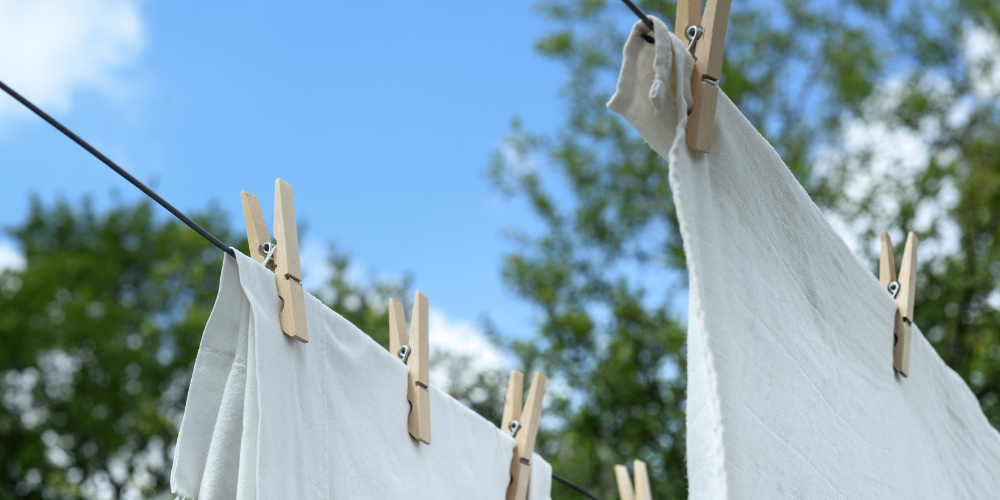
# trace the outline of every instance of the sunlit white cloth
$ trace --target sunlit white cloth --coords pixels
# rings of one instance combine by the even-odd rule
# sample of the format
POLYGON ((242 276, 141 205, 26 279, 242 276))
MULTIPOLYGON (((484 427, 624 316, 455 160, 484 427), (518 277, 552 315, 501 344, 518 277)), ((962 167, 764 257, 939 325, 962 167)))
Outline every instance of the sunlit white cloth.
MULTIPOLYGON (((490 422, 431 386, 432 445, 426 445, 411 438, 407 430, 407 367, 360 330, 312 296, 306 293, 306 308, 311 342, 302 345, 281 333, 279 319, 280 305, 273 274, 260 264, 237 252, 237 258, 225 257, 219 294, 200 345, 176 449, 171 479, 172 492, 184 498, 205 500, 220 499, 504 499, 510 479, 510 466, 515 442, 490 422)), ((532 458, 531 500, 549 500, 552 468, 537 455, 532 458)))
POLYGON ((1000 495, 1000 436, 988 422, 968 386, 942 360, 914 326, 909 379, 896 375, 892 367, 895 302, 861 261, 844 244, 772 148, 725 95, 720 92, 710 155, 689 149, 685 135, 693 59, 662 22, 655 20, 655 46, 637 36, 649 30, 637 22, 627 43, 617 92, 607 106, 624 117, 670 165, 670 177, 690 278, 688 342, 687 459, 690 499, 803 498, 965 499, 996 498, 1000 495))

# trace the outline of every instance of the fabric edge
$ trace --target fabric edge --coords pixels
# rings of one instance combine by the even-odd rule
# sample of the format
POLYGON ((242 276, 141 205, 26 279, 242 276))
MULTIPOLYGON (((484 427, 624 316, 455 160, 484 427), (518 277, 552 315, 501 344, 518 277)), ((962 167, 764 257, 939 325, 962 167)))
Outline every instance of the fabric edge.
MULTIPOLYGON (((171 466, 171 470, 169 483, 171 492, 179 498, 190 500, 197 500, 199 483, 192 491, 193 484, 187 484, 188 479, 181 477, 180 465, 185 461, 179 455, 184 454, 187 448, 185 438, 188 434, 185 430, 184 420, 188 414, 187 409, 187 404, 192 395, 191 390, 195 380, 195 373, 199 373, 199 360, 203 366, 205 362, 200 355, 201 346, 199 344, 199 352, 192 367, 192 379, 185 400, 185 412, 174 445, 174 455, 171 466)), ((226 282, 235 279, 239 284, 239 271, 232 266, 238 266, 237 261, 234 257, 224 254, 222 269, 220 273, 219 293, 213 306, 213 313, 218 306, 231 298, 228 294, 224 294, 226 282)), ((214 332, 220 320, 212 321, 211 314, 206 325, 201 342, 205 342, 204 334, 214 332)), ((228 355, 225 353, 214 349, 210 352, 216 355, 228 355)), ((216 416, 221 405, 221 399, 215 409, 216 416)), ((242 293, 242 286, 232 287, 242 293)), ((231 356, 235 359, 235 348, 231 356)), ((207 438, 211 441, 211 434, 207 438)))
MULTIPOLYGON (((707 492, 706 498, 729 498, 723 420, 718 379, 714 357, 709 346, 706 323, 702 307, 704 290, 701 284, 700 269, 691 257, 697 253, 697 230, 685 222, 687 203, 676 166, 682 163, 682 154, 689 163, 704 163, 704 154, 691 149, 686 142, 687 109, 677 106, 675 136, 668 155, 669 169, 669 180, 677 212, 678 228, 685 253, 689 277, 688 352, 688 387, 692 386, 692 379, 696 380, 703 375, 707 390, 707 413, 699 415, 696 423, 690 420, 691 410, 687 410, 686 435, 687 444, 686 461, 688 472, 690 499, 698 491, 707 492), (697 443, 708 447, 692 446, 691 437, 699 434, 690 430, 698 427, 707 428, 708 432, 699 433, 708 443, 697 443), (692 372, 691 357, 701 357, 705 372, 700 374, 692 372), (695 452, 702 459, 697 461, 706 475, 691 472, 692 456, 695 452)), ((682 103, 691 98, 690 83, 675 87, 675 102, 682 103)), ((688 78, 682 82, 691 82, 688 78)), ((687 404, 691 402, 689 394, 687 404)))

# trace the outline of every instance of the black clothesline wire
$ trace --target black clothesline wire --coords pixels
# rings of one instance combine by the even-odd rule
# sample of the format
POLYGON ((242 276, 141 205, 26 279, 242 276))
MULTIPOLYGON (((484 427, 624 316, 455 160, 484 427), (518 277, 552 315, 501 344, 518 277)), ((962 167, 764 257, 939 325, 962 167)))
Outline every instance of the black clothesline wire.
POLYGON ((552 477, 572 489, 592 500, 600 500, 599 498, 593 495, 581 487, 566 479, 552 472, 552 477))
POLYGON ((8 94, 90 153, 162 206, 172 214, 230 256, 236 257, 232 249, 173 206, 148 187, 119 166, 95 148, 1 81, 0 87, 8 94))
MULTIPOLYGON (((147 186, 123 169, 110 159, 66 127, 29 101, 2 81, 0 81, 0 88, 12 97, 90 153, 166 209, 176 217, 223 251, 231 256, 235 257, 235 253, 232 249, 188 217, 147 186)), ((553 473, 553 478, 590 499, 595 500, 599 499, 581 487, 568 480, 553 473)))
MULTIPOLYGON (((625 5, 651 30, 655 30, 654 25, 647 15, 630 0, 622 0, 625 5)), ((655 39, 647 34, 639 34, 647 43, 655 43, 655 39)))
MULTIPOLYGON (((224 252, 235 258, 235 251, 192 220, 140 181, 119 166, 98 150, 4 83, 0 80, 0 87, 12 97, 90 153, 128 181, 175 216, 224 252)), ((600 500, 595 496, 569 480, 552 472, 552 478, 592 500, 600 500)), ((651 30, 655 29, 651 20, 630 0, 621 0, 651 30)), ((654 43, 654 39, 644 33, 641 38, 650 43, 654 43)))
POLYGON ((647 27, 652 30, 654 26, 651 20, 630 0, 622 0, 628 8, 642 20, 647 27))

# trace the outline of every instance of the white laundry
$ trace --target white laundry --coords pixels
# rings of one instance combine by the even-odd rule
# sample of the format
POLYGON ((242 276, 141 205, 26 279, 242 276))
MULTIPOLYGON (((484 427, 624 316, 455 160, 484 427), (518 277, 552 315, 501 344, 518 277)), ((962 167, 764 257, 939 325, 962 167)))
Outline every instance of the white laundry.
POLYGON ((527 496, 528 500, 550 500, 551 496, 552 474, 552 468, 550 464, 537 454, 533 454, 530 465, 529 484, 527 496))
MULTIPOLYGON (((461 403, 430 386, 433 444, 422 444, 408 435, 407 367, 360 330, 307 293, 306 308, 311 342, 303 345, 282 334, 278 318, 281 302, 277 295, 273 273, 237 251, 237 258, 225 257, 220 290, 200 346, 177 444, 171 480, 172 492, 186 499, 242 499, 505 499, 515 441, 461 403)), ((535 454, 529 486, 531 500, 549 500, 552 468, 535 454)))
POLYGON ((688 351, 687 461, 690 499, 798 498, 963 499, 997 498, 1000 493, 1000 435, 987 421, 969 387, 943 361, 914 325, 909 378, 898 376, 892 368, 894 301, 865 265, 847 248, 775 152, 726 96, 720 92, 710 155, 689 149, 684 134, 693 60, 662 22, 655 20, 655 46, 637 36, 650 30, 638 22, 626 44, 618 90, 607 106, 624 117, 670 165, 670 178, 690 277, 688 351))

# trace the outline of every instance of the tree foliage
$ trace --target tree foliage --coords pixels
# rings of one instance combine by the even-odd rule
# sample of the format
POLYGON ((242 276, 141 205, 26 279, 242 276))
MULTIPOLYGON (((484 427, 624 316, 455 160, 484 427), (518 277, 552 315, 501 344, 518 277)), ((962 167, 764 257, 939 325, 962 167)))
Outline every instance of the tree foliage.
MULTIPOLYGON (((843 2, 778 0, 733 3, 721 87, 760 131, 858 252, 877 269, 878 232, 889 229, 900 250, 905 231, 915 231, 921 239, 916 321, 946 361, 969 382, 994 425, 999 425, 1000 329, 996 322, 1000 299, 1000 245, 997 241, 1000 209, 1000 43, 997 38, 1000 10, 989 1, 857 0, 843 2)), ((565 66, 569 78, 562 92, 567 119, 556 131, 530 132, 517 120, 491 166, 490 177, 499 190, 528 204, 545 227, 540 233, 517 233, 518 249, 505 258, 502 274, 513 291, 537 307, 541 317, 536 337, 511 345, 531 365, 542 369, 567 387, 550 400, 548 432, 541 439, 556 470, 609 498, 615 496, 612 465, 640 457, 650 465, 654 498, 685 498, 683 297, 685 267, 665 161, 649 149, 628 124, 605 108, 617 82, 622 47, 634 18, 619 2, 599 0, 543 0, 537 7, 553 28, 536 45, 541 54, 565 66)), ((674 2, 652 0, 638 2, 644 11, 673 24, 674 2)), ((575 494, 555 488, 554 498, 573 498, 575 494)))
MULTIPOLYGON (((19 245, 27 262, 23 270, 6 269, 0 277, 0 360, 3 403, 0 414, 0 497, 47 498, 134 494, 159 491, 166 484, 170 460, 168 447, 175 440, 177 419, 182 410, 191 366, 218 287, 221 252, 182 224, 157 220, 150 204, 121 204, 99 215, 87 200, 79 208, 62 201, 45 207, 36 198, 24 223, 7 231, 19 245)), ((232 239, 218 217, 197 217, 200 224, 224 239, 232 239)))
MULTIPOLYGON (((733 3, 722 88, 773 145, 819 205, 875 270, 879 230, 890 230, 900 250, 906 230, 921 237, 915 320, 944 359, 970 383, 990 421, 1000 427, 1000 289, 1000 104, 1000 9, 989 0, 866 0, 830 1, 763 0, 733 3)), ((537 8, 553 29, 537 43, 539 52, 567 68, 565 122, 557 131, 531 132, 517 121, 491 167, 490 178, 499 190, 527 203, 544 225, 539 233, 516 233, 517 249, 502 262, 502 277, 515 293, 536 307, 539 320, 536 335, 513 342, 494 330, 494 337, 518 356, 523 372, 541 369, 551 377, 540 447, 558 472, 605 498, 615 498, 612 465, 640 458, 649 463, 655 498, 684 498, 687 486, 684 464, 685 270, 665 161, 650 150, 631 128, 605 108, 616 81, 631 14, 615 0, 544 0, 537 8)), ((120 202, 98 213, 89 202, 44 204, 34 199, 26 221, 8 230, 28 261, 25 267, 0 272, 0 497, 51 498, 166 496, 171 452, 198 343, 217 291, 221 253, 181 224, 158 217, 150 204, 120 202)), ((391 295, 409 305, 408 280, 359 283, 349 279, 350 257, 330 248, 331 278, 318 297, 384 345, 388 341, 386 301, 391 295)), ((495 422, 499 420, 505 375, 476 371, 469 358, 438 357, 435 362, 450 374, 447 391, 495 422)), ((196 220, 225 241, 245 241, 212 206, 196 220)), ((639 1, 644 11, 672 22, 675 4, 661 0, 639 1)), ((558 500, 578 497, 556 484, 552 493, 558 500)))
MULTIPOLYGON (((183 411, 193 362, 218 289, 222 253, 181 223, 156 214, 156 207, 147 202, 118 204, 99 214, 88 199, 77 205, 62 201, 47 206, 35 199, 25 222, 8 230, 28 262, 24 269, 5 269, 0 276, 0 427, 0 498, 124 498, 169 497, 169 474, 173 447, 183 411)), ((350 257, 331 246, 328 259, 331 275, 319 294, 329 306, 384 345, 388 343, 388 315, 385 305, 391 295, 403 301, 409 280, 373 280, 364 284, 348 280, 350 257)), ((194 220, 224 241, 238 242, 246 254, 245 236, 231 232, 229 218, 211 206, 194 220)))

